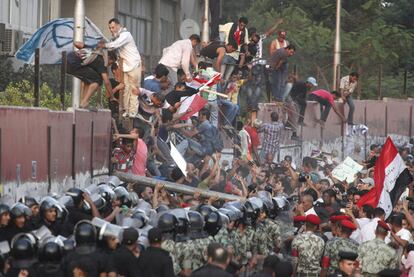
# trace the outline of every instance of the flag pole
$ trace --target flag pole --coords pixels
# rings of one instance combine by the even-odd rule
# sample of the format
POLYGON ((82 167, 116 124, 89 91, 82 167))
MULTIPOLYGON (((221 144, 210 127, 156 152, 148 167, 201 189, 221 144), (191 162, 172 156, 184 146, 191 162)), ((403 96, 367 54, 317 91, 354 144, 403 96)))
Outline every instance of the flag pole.
MULTIPOLYGON (((82 0, 76 0, 74 11, 74 34, 73 41, 76 42, 84 42, 85 15, 85 8, 84 1, 82 0)), ((74 109, 79 108, 80 100, 80 96, 81 82, 79 78, 73 77, 72 82, 73 82, 73 86, 72 91, 73 89, 72 98, 72 108, 74 109)))

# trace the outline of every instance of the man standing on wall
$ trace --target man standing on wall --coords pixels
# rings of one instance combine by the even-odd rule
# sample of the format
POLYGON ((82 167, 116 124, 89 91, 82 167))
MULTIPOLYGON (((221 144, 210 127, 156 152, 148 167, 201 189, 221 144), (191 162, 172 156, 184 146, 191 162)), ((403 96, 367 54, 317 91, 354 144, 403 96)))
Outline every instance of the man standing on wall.
POLYGON ((117 18, 113 18, 109 20, 109 29, 112 34, 111 42, 107 43, 100 42, 100 48, 118 49, 120 57, 123 59, 123 67, 125 88, 123 100, 124 101, 123 105, 124 111, 123 116, 126 117, 128 116, 133 118, 137 115, 138 101, 137 94, 141 81, 141 67, 142 69, 141 57, 131 33, 126 28, 122 26, 117 18))
POLYGON ((348 125, 353 125, 353 116, 355 108, 353 101, 352 94, 355 90, 357 86, 359 75, 357 72, 353 72, 346 76, 342 78, 341 77, 340 86, 340 90, 343 101, 347 103, 349 107, 349 111, 347 121, 348 125))
POLYGON ((201 40, 199 35, 193 34, 187 39, 179 40, 175 42, 170 46, 163 49, 163 53, 161 58, 159 64, 165 65, 169 72, 168 77, 171 81, 170 85, 171 89, 174 87, 178 80, 177 73, 178 69, 182 68, 186 76, 186 81, 190 82, 192 78, 190 71, 190 62, 196 69, 198 65, 194 55, 193 50, 196 46, 200 44, 201 40))
POLYGON ((269 79, 270 78, 271 89, 273 100, 278 101, 283 101, 283 95, 288 75, 288 57, 295 55, 295 46, 291 45, 286 46, 288 47, 277 49, 269 59, 268 63, 271 67, 269 79))

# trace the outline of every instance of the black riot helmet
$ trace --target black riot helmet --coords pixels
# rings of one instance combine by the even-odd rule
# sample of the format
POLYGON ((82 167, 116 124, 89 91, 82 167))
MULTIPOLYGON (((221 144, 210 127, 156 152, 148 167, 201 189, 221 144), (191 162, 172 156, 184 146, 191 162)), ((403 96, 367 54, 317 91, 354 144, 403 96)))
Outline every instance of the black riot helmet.
POLYGON ((95 226, 89 221, 85 220, 78 222, 75 227, 74 232, 75 239, 76 245, 77 246, 88 244, 92 244, 96 243, 97 233, 95 226))
POLYGON ((4 204, 0 204, 0 216, 1 216, 6 213, 9 213, 10 211, 10 207, 8 205, 4 204))
POLYGON ((61 260, 63 256, 63 251, 59 244, 55 242, 51 241, 49 242, 48 242, 40 249, 39 254, 39 258, 41 262, 48 263, 46 262, 55 263, 59 263, 61 260))
POLYGON ((18 235, 12 240, 12 244, 11 255, 14 260, 23 260, 32 259, 34 256, 35 250, 32 241, 27 237, 22 235, 18 235))
POLYGON ((75 206, 78 207, 81 202, 82 202, 84 198, 83 197, 83 193, 84 193, 81 189, 77 188, 70 188, 66 193, 66 195, 70 196, 72 199, 75 206))
POLYGON ((114 189, 114 190, 116 197, 121 203, 121 205, 124 205, 130 207, 132 203, 131 204, 131 199, 129 199, 129 194, 127 190, 124 187, 120 186, 119 186, 114 189))
POLYGON ((10 214, 13 219, 16 218, 23 216, 31 216, 31 212, 30 208, 26 206, 26 205, 19 202, 15 204, 14 204, 10 210, 10 214))
POLYGON ((57 210, 57 202, 53 199, 49 197, 45 199, 41 202, 39 209, 39 212, 41 217, 44 218, 45 216, 46 211, 53 209, 53 208, 57 210))
POLYGON ((209 235, 214 236, 216 235, 221 228, 222 227, 222 223, 220 214, 216 211, 212 211, 207 217, 207 219, 205 223, 205 229, 209 235))
POLYGON ((24 204, 28 207, 30 208, 36 205, 39 205, 39 203, 35 198, 31 197, 24 196, 26 197, 22 197, 19 201, 19 202, 24 204))
POLYGON ((178 223, 175 230, 176 232, 176 234, 181 234, 186 235, 188 232, 189 227, 189 223, 187 219, 183 218, 178 218, 178 223))
POLYGON ((209 214, 214 210, 210 205, 205 204, 201 204, 197 207, 197 211, 204 217, 204 221, 206 221, 209 214))
POLYGON ((203 216, 198 212, 194 211, 190 211, 188 212, 189 224, 189 230, 191 233, 196 232, 202 232, 204 227, 204 221, 203 216))
POLYGON ((175 216, 170 213, 167 212, 159 216, 158 222, 158 226, 156 227, 160 228, 163 233, 174 233, 178 225, 178 220, 175 216))
POLYGON ((256 209, 251 202, 248 201, 244 204, 243 209, 243 215, 242 222, 246 225, 251 226, 255 224, 260 212, 261 211, 256 209))

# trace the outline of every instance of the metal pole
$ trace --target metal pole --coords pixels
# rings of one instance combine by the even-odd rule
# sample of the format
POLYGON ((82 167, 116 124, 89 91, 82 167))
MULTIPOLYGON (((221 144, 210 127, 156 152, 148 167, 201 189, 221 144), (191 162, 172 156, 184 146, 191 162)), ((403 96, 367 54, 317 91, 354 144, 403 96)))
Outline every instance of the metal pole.
POLYGON ((199 191, 202 197, 211 197, 216 195, 220 198, 218 199, 235 201, 242 200, 239 196, 223 193, 207 190, 199 190, 196 188, 181 184, 174 183, 166 181, 163 181, 155 179, 122 172, 116 171, 115 170, 114 175, 116 176, 122 181, 129 183, 139 184, 140 185, 154 187, 159 183, 165 186, 166 189, 172 191, 185 194, 192 195, 197 191, 199 191))
POLYGON ((202 43, 208 43, 209 41, 209 0, 204 0, 204 14, 202 32, 202 37, 201 39, 202 43))
POLYGON ((66 64, 67 60, 66 51, 63 51, 62 54, 61 74, 60 87, 60 96, 61 106, 61 110, 64 110, 65 108, 65 98, 66 80, 66 64))
POLYGON ((337 0, 336 13, 336 32, 335 39, 334 54, 333 71, 334 69, 333 80, 333 90, 337 90, 337 79, 339 78, 339 74, 338 70, 340 63, 341 39, 340 41, 340 27, 341 7, 341 0, 337 0))
POLYGON ((39 107, 40 100, 39 98, 40 80, 40 50, 38 47, 35 51, 35 59, 34 78, 34 105, 35 107, 39 107))
MULTIPOLYGON (((82 0, 76 0, 74 11, 74 34, 73 41, 76 42, 83 42, 84 40, 85 17, 85 8, 84 1, 82 0)), ((79 108, 80 98, 80 91, 81 83, 80 79, 73 77, 73 83, 72 104, 72 108, 74 109, 79 108)))

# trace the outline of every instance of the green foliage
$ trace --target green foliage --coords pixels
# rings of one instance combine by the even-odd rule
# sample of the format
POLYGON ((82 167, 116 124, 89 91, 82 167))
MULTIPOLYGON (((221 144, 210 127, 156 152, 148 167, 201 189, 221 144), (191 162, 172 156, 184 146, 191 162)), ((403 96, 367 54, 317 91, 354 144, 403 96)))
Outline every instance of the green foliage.
MULTIPOLYGON (((359 71, 362 96, 368 98, 377 98, 379 69, 382 64, 382 86, 383 96, 402 97, 403 85, 403 70, 409 70, 408 89, 409 95, 413 94, 414 50, 414 22, 413 18, 414 10, 414 1, 410 0, 346 0, 342 0, 341 33, 341 75, 345 75, 351 71, 359 71)), ((246 7, 246 11, 242 14, 247 16, 249 20, 249 27, 254 26, 261 32, 268 30, 276 19, 283 18, 284 22, 279 28, 287 31, 287 39, 297 47, 296 55, 290 59, 291 71, 294 65, 298 68, 299 77, 304 78, 311 75, 317 77, 320 84, 329 90, 332 82, 332 68, 335 31, 336 1, 328 0, 299 0, 285 1, 263 0, 249 1, 237 1, 246 7)), ((226 8, 230 3, 224 6, 223 14, 230 18, 241 11, 237 9, 226 8)), ((266 55, 270 41, 276 37, 265 40, 264 46, 266 55)))
MULTIPOLYGON (((6 88, 4 92, 0 94, 0 105, 19 106, 24 106, 29 107, 33 106, 34 100, 34 88, 33 83, 27 80, 25 80, 18 82, 11 82, 6 88)), ((60 101, 60 96, 53 94, 51 89, 47 83, 43 83, 40 88, 40 107, 47 108, 54 110, 61 110, 60 101)), ((65 107, 69 107, 71 100, 71 96, 67 93, 65 96, 65 107)))

